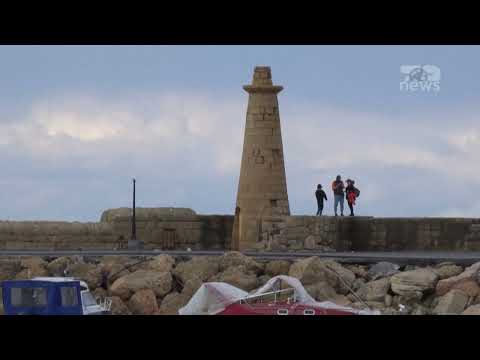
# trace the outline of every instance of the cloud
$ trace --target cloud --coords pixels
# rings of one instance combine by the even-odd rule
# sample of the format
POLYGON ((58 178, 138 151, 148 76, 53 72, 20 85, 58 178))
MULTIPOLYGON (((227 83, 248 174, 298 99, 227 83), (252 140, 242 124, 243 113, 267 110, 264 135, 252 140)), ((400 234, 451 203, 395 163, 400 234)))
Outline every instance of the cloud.
MULTIPOLYGON (((4 169, 1 183, 10 190, 0 200, 11 205, 5 211, 6 217, 23 218, 58 218, 97 220, 101 210, 108 207, 129 206, 129 177, 138 176, 140 196, 143 206, 189 206, 200 212, 233 213, 241 156, 246 108, 246 98, 229 98, 220 94, 179 93, 139 94, 121 98, 85 96, 70 96, 42 99, 32 104, 24 118, 13 121, 0 120, 0 165, 4 169)), ((480 169, 476 166, 480 147, 480 126, 474 108, 458 113, 451 111, 395 115, 369 113, 329 107, 321 104, 294 103, 280 97, 280 109, 290 202, 293 214, 308 214, 314 212, 315 203, 312 190, 319 181, 328 189, 336 173, 355 178, 362 191, 359 206, 359 213, 380 216, 439 216, 443 214, 474 214, 479 207, 471 204, 472 189, 480 184, 480 169)))

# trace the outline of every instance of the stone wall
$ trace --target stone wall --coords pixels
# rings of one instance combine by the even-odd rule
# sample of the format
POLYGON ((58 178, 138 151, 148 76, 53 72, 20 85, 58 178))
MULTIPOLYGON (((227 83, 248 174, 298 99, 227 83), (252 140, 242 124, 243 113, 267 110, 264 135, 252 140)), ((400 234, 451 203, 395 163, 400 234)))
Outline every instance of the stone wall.
MULTIPOLYGON (((0 249, 8 249, 12 250, 23 249, 107 249, 124 248, 131 235, 131 209, 122 208, 108 210, 103 213, 100 222, 96 223, 41 221, 0 221, 0 249)), ((229 215, 198 215, 190 209, 167 208, 147 209, 140 209, 136 211, 137 239, 144 241, 146 249, 174 250, 172 249, 184 250, 188 248, 195 250, 206 249, 204 250, 226 249, 230 248, 234 217, 229 215)))
MULTIPOLYGON (((253 249, 268 251, 295 251, 306 250, 329 251, 388 251, 407 250, 480 251, 480 219, 464 218, 396 218, 309 216, 264 216, 253 226, 258 240, 253 249)), ((106 249, 125 248, 131 233, 131 209, 113 209, 102 213, 102 221, 95 223, 40 221, 0 221, 0 249, 106 249)), ((158 209, 137 209, 137 238, 144 241, 146 249, 175 250, 231 250, 234 215, 199 215, 189 209, 160 208, 158 209)))
POLYGON ((334 249, 338 251, 398 251, 402 250, 475 251, 480 251, 480 219, 468 218, 381 218, 367 217, 292 216, 284 218, 281 222, 263 222, 261 240, 258 244, 257 249, 285 251, 320 249, 334 249))

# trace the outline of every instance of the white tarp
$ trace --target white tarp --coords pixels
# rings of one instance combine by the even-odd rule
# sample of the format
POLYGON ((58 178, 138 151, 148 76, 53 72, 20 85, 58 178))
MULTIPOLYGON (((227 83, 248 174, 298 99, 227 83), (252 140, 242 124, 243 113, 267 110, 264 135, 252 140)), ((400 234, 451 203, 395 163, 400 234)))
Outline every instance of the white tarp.
POLYGON ((297 301, 301 303, 308 304, 330 309, 345 310, 361 315, 379 315, 380 311, 363 310, 359 310, 338 305, 332 302, 327 301, 323 302, 318 302, 310 296, 297 278, 281 275, 272 278, 264 285, 250 295, 246 292, 231 285, 219 282, 212 282, 203 284, 191 299, 187 305, 179 310, 179 315, 213 315, 222 311, 228 306, 248 296, 257 296, 272 291, 277 291, 282 281, 292 287, 295 292, 297 301))
POLYGON ((234 303, 240 299, 248 296, 248 293, 229 284, 220 282, 210 282, 201 285, 201 286, 190 300, 187 305, 179 310, 179 315, 213 315, 224 310, 228 306, 234 303))

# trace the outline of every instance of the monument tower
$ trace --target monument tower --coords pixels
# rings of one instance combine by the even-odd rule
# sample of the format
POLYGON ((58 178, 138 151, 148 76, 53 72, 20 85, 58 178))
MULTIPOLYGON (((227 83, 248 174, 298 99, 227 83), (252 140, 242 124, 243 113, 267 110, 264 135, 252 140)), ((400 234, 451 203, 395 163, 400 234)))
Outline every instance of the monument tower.
POLYGON ((237 197, 234 226, 232 237, 232 249, 237 250, 252 249, 263 237, 262 219, 279 217, 290 215, 285 172, 283 149, 277 94, 282 90, 282 86, 273 85, 270 67, 258 66, 254 69, 253 81, 251 85, 242 86, 249 95, 243 149, 237 197))

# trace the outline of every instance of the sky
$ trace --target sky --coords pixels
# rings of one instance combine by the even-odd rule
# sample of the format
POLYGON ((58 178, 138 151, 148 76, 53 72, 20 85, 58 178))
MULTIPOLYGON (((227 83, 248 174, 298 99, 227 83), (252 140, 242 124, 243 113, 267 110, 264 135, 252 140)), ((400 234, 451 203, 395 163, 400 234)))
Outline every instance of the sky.
POLYGON ((202 214, 234 214, 248 95, 241 86, 251 82, 254 66, 271 66, 273 82, 285 88, 278 94, 290 207, 292 215, 310 215, 316 213, 315 188, 318 183, 323 184, 329 198, 324 212, 329 216, 334 212, 330 184, 337 174, 355 179, 361 195, 357 202, 357 215, 383 217, 477 217, 480 213, 480 198, 475 194, 480 185, 480 65, 480 46, 119 46, 0 46, 0 220, 41 220, 98 221, 103 210, 131 205, 132 177, 137 178, 137 207, 188 207, 202 214), (402 65, 434 65, 440 70, 439 91, 410 91, 400 88, 400 82, 408 76, 400 71, 402 65))

